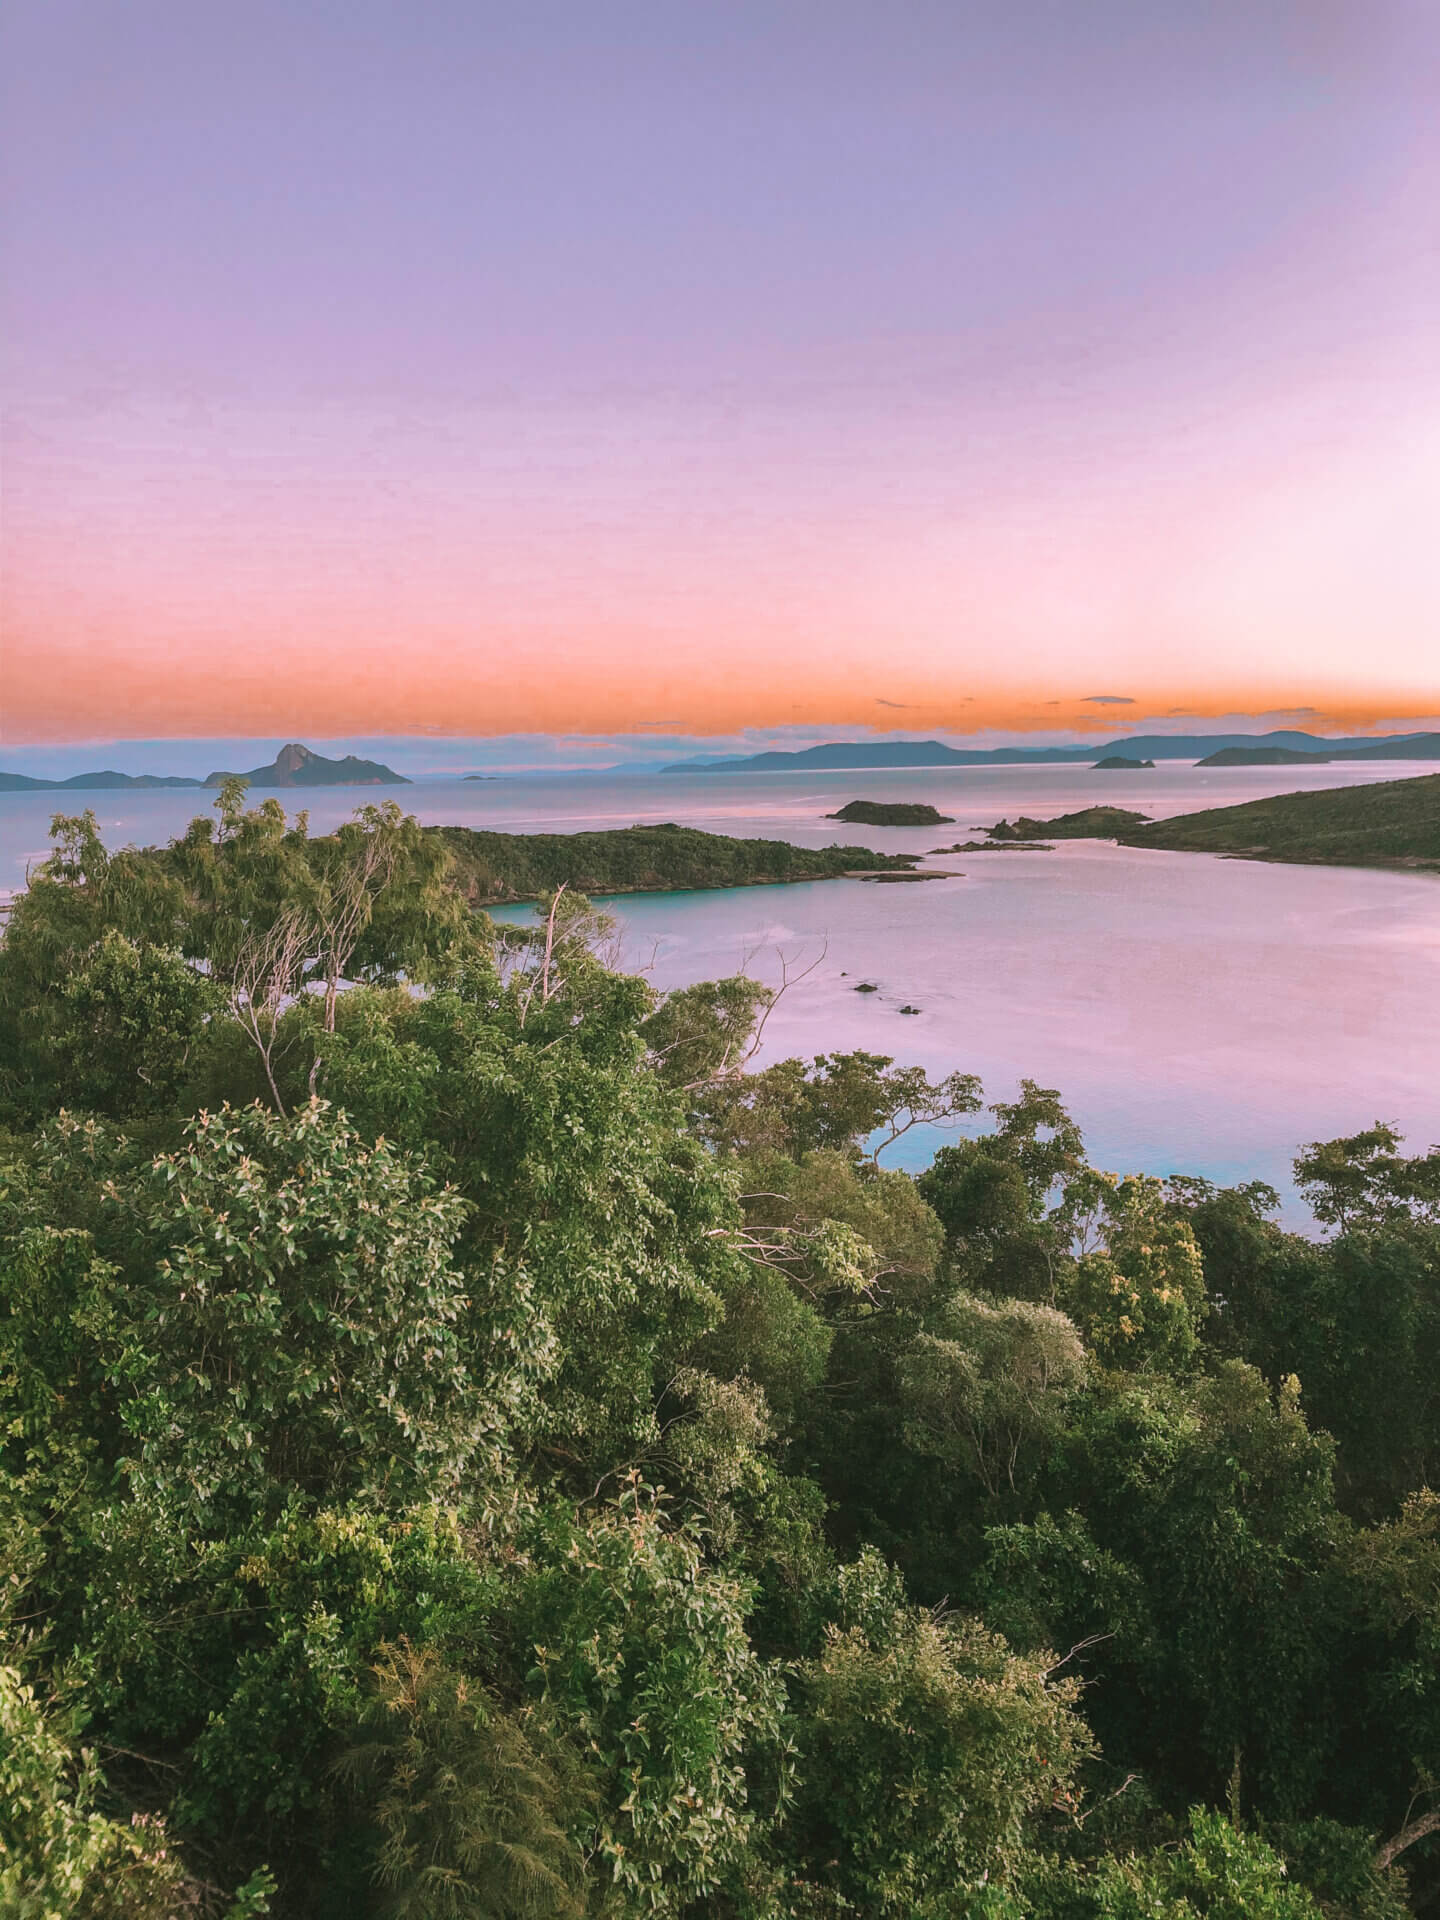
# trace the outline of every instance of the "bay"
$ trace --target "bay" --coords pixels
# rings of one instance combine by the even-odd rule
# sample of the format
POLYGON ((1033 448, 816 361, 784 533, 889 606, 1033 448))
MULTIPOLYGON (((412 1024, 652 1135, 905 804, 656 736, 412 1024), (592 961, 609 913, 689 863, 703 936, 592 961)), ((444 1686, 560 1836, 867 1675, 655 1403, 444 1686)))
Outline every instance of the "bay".
MULTIPOLYGON (((789 1054, 864 1048, 942 1072, 958 1067, 982 1075, 988 1100, 1013 1098, 1022 1075, 1059 1089, 1083 1127, 1094 1162, 1118 1171, 1193 1172, 1224 1181, 1262 1177, 1290 1195, 1289 1163, 1302 1144, 1390 1120, 1420 1149, 1440 1138, 1440 878, 1356 869, 1288 866, 1063 841, 1052 853, 996 851, 934 858, 962 877, 906 886, 846 881, 682 894, 630 895, 608 903, 621 920, 627 958, 662 988, 747 969, 771 985, 798 974, 771 1017, 757 1064, 789 1054)), ((1209 770, 1171 762, 1146 773, 1105 775, 1084 767, 996 767, 836 773, 511 776, 491 782, 433 782, 391 791, 332 789, 278 796, 323 831, 372 798, 394 798, 425 821, 551 833, 670 820, 720 833, 926 852, 1020 812, 1043 817, 1099 802, 1137 808, 1156 818, 1278 793, 1407 777, 1434 769, 1405 763, 1209 770), (824 818, 851 797, 929 802, 957 820, 954 828, 850 828, 824 818)), ((50 814, 93 806, 108 844, 151 844, 175 835, 213 796, 187 791, 0 794, 0 888, 22 887, 27 866, 45 855, 50 814)), ((890 1159, 923 1165, 941 1136, 915 1132, 890 1159)))

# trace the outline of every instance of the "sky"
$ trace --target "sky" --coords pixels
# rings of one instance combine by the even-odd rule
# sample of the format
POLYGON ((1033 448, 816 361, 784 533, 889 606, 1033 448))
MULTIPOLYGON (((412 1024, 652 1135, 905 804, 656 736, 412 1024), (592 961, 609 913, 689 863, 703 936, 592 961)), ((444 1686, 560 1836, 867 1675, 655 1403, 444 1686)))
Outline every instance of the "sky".
POLYGON ((1399 730, 1440 712, 1440 21, 1434 0, 914 0, 616 1, 332 0, 223 7, 168 0, 11 0, 0 25, 0 745, 8 757, 94 741, 433 739, 445 765, 486 741, 539 741, 537 765, 581 742, 781 743, 874 732, 1041 741, 1213 719, 1342 731, 1399 730))

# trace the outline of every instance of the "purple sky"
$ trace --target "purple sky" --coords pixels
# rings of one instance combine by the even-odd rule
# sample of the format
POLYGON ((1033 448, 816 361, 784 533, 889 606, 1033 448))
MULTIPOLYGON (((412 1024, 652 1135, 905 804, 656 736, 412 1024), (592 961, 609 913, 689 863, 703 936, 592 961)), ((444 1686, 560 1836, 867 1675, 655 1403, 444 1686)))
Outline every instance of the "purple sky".
POLYGON ((8 666, 0 743, 163 734, 628 731, 661 712, 695 733, 797 722, 854 728, 908 708, 918 728, 1085 726, 1084 691, 1118 685, 1137 714, 1314 704, 1333 724, 1367 725, 1440 705, 1435 527, 1440 490, 1440 6, 1371 4, 845 4, 196 4, 194 0, 12 0, 0 40, 8 666))

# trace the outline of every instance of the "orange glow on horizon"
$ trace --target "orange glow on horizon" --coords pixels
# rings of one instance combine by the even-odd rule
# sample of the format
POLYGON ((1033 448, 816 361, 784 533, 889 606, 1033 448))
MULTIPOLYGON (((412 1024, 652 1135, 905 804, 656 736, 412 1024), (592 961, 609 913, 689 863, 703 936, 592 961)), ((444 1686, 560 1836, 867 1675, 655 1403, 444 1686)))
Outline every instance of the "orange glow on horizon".
MULTIPOLYGON (((994 730, 1107 737, 1143 718, 1246 714, 1349 731, 1440 712, 1440 577, 1433 561, 1433 509, 1440 496, 1440 400, 1431 412, 1383 421, 1317 457, 1304 432, 1261 413, 1230 423, 1207 454, 1176 460, 1167 440, 1102 476, 1061 457, 972 476, 943 474, 944 437, 927 429, 904 457, 935 492, 912 497, 898 479, 861 489, 862 469, 828 465, 827 424, 757 469, 701 422, 669 441, 654 420, 635 419, 633 443, 595 457, 581 420, 565 428, 560 464, 520 464, 503 489, 477 464, 489 422, 458 422, 442 473, 405 448, 368 466, 364 409, 287 420, 305 457, 243 456, 243 420, 195 427, 162 408, 98 420, 66 411, 64 443, 32 433, 6 472, 0 742, 235 736, 612 734, 642 731, 664 716, 670 732, 708 737, 785 726, 974 734, 994 730)), ((894 452, 887 422, 869 422, 876 446, 894 452)))
POLYGON ((690 647, 671 665, 662 646, 603 647, 587 660, 584 649, 515 644, 457 653, 438 645, 348 647, 341 661, 330 648, 254 650, 238 635, 199 649, 120 647, 83 635, 64 646, 10 652, 5 664, 0 743, 25 746, 81 740, 236 736, 334 739, 349 736, 626 735, 653 731, 699 737, 733 736, 750 729, 797 727, 912 734, 1059 733, 1099 738, 1163 724, 1174 731, 1242 713, 1266 728, 1357 733, 1435 716, 1436 688, 1390 689, 1366 698, 1352 687, 1281 684, 1263 679, 1202 688, 1166 679, 1126 683, 1122 693, 1099 704, 1043 686, 955 674, 973 693, 905 683, 876 695, 876 674, 842 663, 829 670, 718 660, 708 673, 689 670, 690 647))

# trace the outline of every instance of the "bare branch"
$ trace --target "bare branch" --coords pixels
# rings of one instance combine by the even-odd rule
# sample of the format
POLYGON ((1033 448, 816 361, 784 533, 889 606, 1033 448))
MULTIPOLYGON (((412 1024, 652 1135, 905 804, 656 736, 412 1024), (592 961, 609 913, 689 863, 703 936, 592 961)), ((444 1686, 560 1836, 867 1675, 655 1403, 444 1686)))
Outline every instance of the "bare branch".
POLYGON ((1072 1818, 1075 1826, 1081 1829, 1092 1815, 1124 1794, 1141 1776, 1133 1772, 1128 1774, 1118 1787, 1110 1793, 1081 1812, 1072 1813, 1072 1818))
POLYGON ((1382 1872, 1389 1868, 1398 1856, 1419 1841, 1440 1830, 1440 1804, 1402 1827, 1400 1831, 1378 1849, 1374 1857, 1375 1870, 1382 1872))
POLYGON ((265 930, 247 933, 240 945, 228 990, 229 1012, 255 1046, 260 1055, 277 1112, 284 1118, 285 1109, 274 1073, 274 1051, 280 1016, 301 989, 314 944, 314 929, 300 909, 291 908, 265 930))
POLYGON ((1044 1671, 1042 1678, 1048 1681, 1053 1675, 1059 1672, 1072 1660, 1082 1653, 1100 1644, 1110 1641, 1117 1636, 1112 1632, 1091 1635, 1074 1644, 1066 1655, 1044 1671))
MULTIPOLYGON (((765 990, 767 996, 761 1014, 742 1051, 732 1058, 728 1044, 717 1067, 683 1086, 680 1090, 687 1093, 744 1075, 763 1044, 765 1029, 776 1007, 789 989, 801 983, 822 965, 828 953, 828 936, 815 959, 797 973, 790 974, 791 963, 780 948, 775 949, 782 970, 779 987, 765 990)), ((749 978, 749 964, 762 949, 756 947, 744 952, 738 977, 749 978)))

